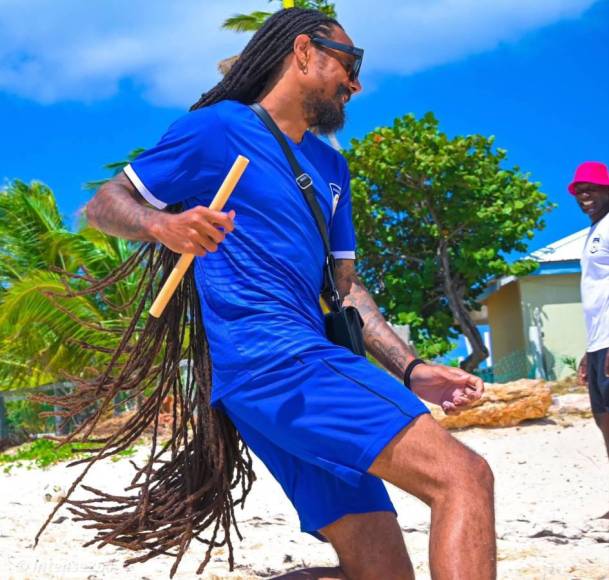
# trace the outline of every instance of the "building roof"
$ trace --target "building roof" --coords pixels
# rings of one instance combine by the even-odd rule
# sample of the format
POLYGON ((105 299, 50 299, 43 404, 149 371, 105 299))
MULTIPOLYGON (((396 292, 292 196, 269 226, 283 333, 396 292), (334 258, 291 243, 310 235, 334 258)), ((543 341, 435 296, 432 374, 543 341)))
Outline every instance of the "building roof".
POLYGON ((571 261, 575 260, 579 261, 583 253, 585 243, 589 228, 585 228, 575 233, 565 237, 543 248, 531 253, 529 257, 541 263, 571 261))
MULTIPOLYGON (((533 276, 576 274, 581 272, 580 262, 589 228, 585 228, 531 253, 528 257, 535 260, 539 263, 539 268, 529 275, 533 276)), ((506 276, 489 281, 486 289, 479 298, 479 302, 483 302, 503 287, 518 280, 516 276, 506 276)))

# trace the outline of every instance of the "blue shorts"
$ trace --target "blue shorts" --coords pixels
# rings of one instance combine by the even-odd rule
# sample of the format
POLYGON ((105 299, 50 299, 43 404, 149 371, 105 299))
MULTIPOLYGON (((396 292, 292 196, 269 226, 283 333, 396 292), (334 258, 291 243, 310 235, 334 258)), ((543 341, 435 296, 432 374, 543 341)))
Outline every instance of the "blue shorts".
POLYGON ((383 370, 345 349, 328 344, 300 354, 289 362, 259 376, 222 397, 219 404, 226 412, 250 448, 264 463, 283 488, 299 515, 302 531, 313 533, 348 514, 382 511, 395 511, 381 480, 367 473, 368 468, 387 444, 416 417, 429 411, 424 404, 409 390, 383 370))
POLYGON ((605 373, 605 360, 608 355, 609 348, 605 348, 598 351, 587 353, 587 363, 588 385, 591 407, 594 414, 609 413, 609 378, 605 373))

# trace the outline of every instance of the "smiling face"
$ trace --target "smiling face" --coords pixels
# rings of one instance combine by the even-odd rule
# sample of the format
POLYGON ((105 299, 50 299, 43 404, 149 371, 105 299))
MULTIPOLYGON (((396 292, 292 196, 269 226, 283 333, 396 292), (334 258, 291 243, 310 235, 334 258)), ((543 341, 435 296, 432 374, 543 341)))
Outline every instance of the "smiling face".
POLYGON ((580 182, 575 184, 574 188, 576 193, 576 200, 583 212, 587 214, 590 218, 593 224, 598 222, 609 213, 609 186, 603 186, 591 183, 580 182))
MULTIPOLYGON (((345 106, 353 94, 361 91, 361 85, 358 79, 353 77, 352 72, 356 57, 341 50, 317 44, 309 39, 308 53, 310 54, 310 62, 307 81, 303 88, 303 109, 309 126, 315 128, 322 134, 327 134, 335 131, 343 127, 345 122, 345 106)), ((349 46, 353 46, 352 42, 345 32, 339 27, 334 27, 327 39, 349 46)))

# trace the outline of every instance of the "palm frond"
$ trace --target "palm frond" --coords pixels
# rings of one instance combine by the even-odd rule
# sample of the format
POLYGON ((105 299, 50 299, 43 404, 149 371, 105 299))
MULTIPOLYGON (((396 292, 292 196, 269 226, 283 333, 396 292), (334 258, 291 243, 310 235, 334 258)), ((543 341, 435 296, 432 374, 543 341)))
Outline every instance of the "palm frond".
POLYGON ((81 345, 85 343, 111 347, 118 341, 122 324, 119 319, 109 319, 98 303, 92 299, 78 296, 69 298, 65 297, 65 287, 59 275, 51 272, 33 271, 25 278, 12 285, 3 295, 0 317, 0 385, 18 383, 24 386, 34 386, 43 374, 44 380, 60 378, 64 373, 80 375, 87 366, 102 364, 104 357, 96 351, 83 350, 81 345), (31 374, 19 364, 28 363, 31 374))
POLYGON ((124 167, 137 158, 146 149, 142 148, 135 148, 127 155, 126 159, 108 163, 103 166, 103 168, 111 172, 111 177, 103 179, 90 181, 86 182, 83 186, 84 191, 94 191, 122 171, 124 167))
POLYGON ((249 14, 237 14, 225 20, 222 25, 222 28, 239 32, 254 32, 261 28, 266 19, 271 16, 272 13, 263 11, 256 11, 249 14))
MULTIPOLYGON (((133 253, 135 249, 135 244, 129 241, 110 236, 100 231, 89 227, 85 228, 76 234, 69 232, 53 232, 47 238, 50 255, 52 259, 58 254, 65 256, 66 262, 66 270, 89 279, 100 279, 104 278, 126 261, 133 253)), ((139 277, 135 273, 117 283, 114 287, 106 292, 106 297, 109 302, 118 305, 127 303, 131 298, 139 282, 139 277)))
MULTIPOLYGON (((109 236, 85 225, 76 233, 66 229, 52 190, 40 182, 24 183, 16 179, 0 191, 0 238, 3 242, 0 248, 0 389, 35 386, 60 380, 66 375, 81 376, 91 367, 102 368, 117 345, 133 314, 132 301, 141 280, 138 269, 105 289, 103 294, 84 296, 78 293, 92 280, 105 278, 130 258, 136 247, 134 243, 109 236), (74 273, 67 280, 59 274, 59 270, 74 273)), ((106 167, 115 173, 142 151, 133 150, 127 160, 110 164, 106 167)))
MULTIPOLYGON (((28 185, 16 179, 0 192, 0 238, 3 242, 0 252, 0 283, 9 283, 11 279, 21 277, 31 269, 49 265, 45 237, 51 231, 64 230, 64 224, 60 214, 52 191, 44 185, 35 181, 28 185)), ((63 263, 60 257, 53 265, 61 267, 63 263)))

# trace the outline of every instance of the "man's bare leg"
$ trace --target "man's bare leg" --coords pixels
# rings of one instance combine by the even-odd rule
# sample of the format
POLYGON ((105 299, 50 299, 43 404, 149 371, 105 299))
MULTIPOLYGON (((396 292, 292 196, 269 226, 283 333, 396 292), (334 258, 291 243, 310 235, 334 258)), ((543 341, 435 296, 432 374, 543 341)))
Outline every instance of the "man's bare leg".
POLYGON ((351 580, 414 580, 414 572, 404 543, 403 536, 394 514, 389 512, 376 512, 372 513, 347 515, 319 531, 332 543, 338 555, 340 568, 316 568, 294 571, 279 577, 283 580, 306 580, 338 579, 351 580))
POLYGON ((604 413, 592 413, 596 424, 600 430, 603 436, 607 452, 609 458, 609 411, 604 413))
MULTIPOLYGON (((603 436, 607 452, 609 458, 609 413, 592 413, 596 424, 600 430, 603 436)), ((598 518, 600 519, 609 519, 609 511, 603 515, 598 518)))
POLYGON ((419 498, 431 507, 430 562, 431 574, 434 580, 445 580, 449 579, 488 580, 496 577, 496 548, 494 523, 493 475, 486 461, 454 438, 429 415, 422 415, 394 438, 373 463, 369 472, 388 481, 419 498))
MULTIPOLYGON (((431 507, 430 566, 433 580, 459 579, 488 580, 496 577, 496 558, 492 472, 485 461, 458 441, 436 423, 430 416, 423 415, 400 433, 380 454, 369 471, 419 498, 431 507)), ((345 578, 349 580, 408 579, 414 578, 414 573, 404 545, 401 532, 393 514, 383 512, 377 514, 349 515, 322 530, 339 555, 340 569, 311 569, 292 572, 281 579, 330 579, 345 578)))

